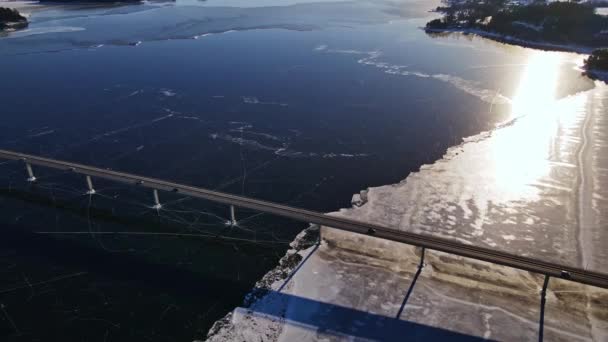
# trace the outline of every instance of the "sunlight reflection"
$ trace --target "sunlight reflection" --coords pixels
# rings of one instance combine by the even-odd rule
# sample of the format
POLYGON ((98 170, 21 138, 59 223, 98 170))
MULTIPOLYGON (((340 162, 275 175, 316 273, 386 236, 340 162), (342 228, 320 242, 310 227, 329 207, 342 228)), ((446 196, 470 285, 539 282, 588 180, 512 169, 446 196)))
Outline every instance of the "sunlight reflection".
POLYGON ((585 96, 577 96, 567 99, 557 100, 556 91, 560 77, 560 68, 564 54, 544 52, 533 52, 530 56, 526 67, 523 71, 517 90, 513 98, 511 117, 517 122, 511 127, 498 131, 492 148, 493 152, 494 182, 509 199, 534 196, 537 192, 535 185, 541 178, 549 173, 553 151, 554 141, 564 122, 572 122, 572 117, 576 117, 577 109, 584 105, 585 96))
POLYGON ((544 116, 555 101, 555 92, 559 78, 559 67, 562 58, 562 54, 552 53, 533 53, 530 57, 521 77, 518 88, 512 100, 512 117, 518 117, 524 115, 544 116))

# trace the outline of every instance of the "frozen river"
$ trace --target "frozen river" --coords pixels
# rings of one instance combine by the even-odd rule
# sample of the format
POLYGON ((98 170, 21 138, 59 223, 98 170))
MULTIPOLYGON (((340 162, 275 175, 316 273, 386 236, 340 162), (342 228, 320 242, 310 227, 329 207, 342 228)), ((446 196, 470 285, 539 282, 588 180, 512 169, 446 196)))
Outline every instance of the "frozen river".
MULTIPOLYGON (((352 194, 367 188, 365 205, 339 211, 344 215, 401 229, 452 238, 459 241, 608 272, 607 235, 606 111, 608 88, 581 75, 582 55, 536 51, 462 35, 428 36, 420 28, 435 14, 427 12, 437 4, 412 1, 221 1, 149 2, 140 5, 108 6, 14 4, 31 17, 29 29, 0 36, 0 148, 9 149, 152 176, 326 212, 350 207, 352 194)), ((162 194, 163 210, 152 210, 150 193, 96 181, 97 196, 84 196, 84 180, 39 169, 37 187, 26 184, 22 165, 0 162, 0 219, 6 231, 0 245, 0 300, 4 311, 0 318, 0 336, 14 341, 53 337, 64 340, 143 340, 163 341, 203 339, 212 324, 241 303, 256 281, 273 268, 304 225, 244 211, 237 211, 240 227, 226 228, 227 208, 162 194)), ((391 316, 399 307, 403 294, 380 286, 377 300, 352 302, 350 293, 336 303, 341 291, 353 291, 375 275, 407 287, 415 261, 410 251, 366 241, 372 254, 388 256, 381 264, 322 245, 287 289, 291 294, 391 316), (381 268, 356 278, 339 277, 342 257, 362 265, 371 264, 381 268), (304 279, 316 279, 334 292, 319 292, 304 279), (404 259, 404 270, 391 263, 404 259)), ((470 322, 444 328, 482 337, 507 338, 510 329, 476 306, 470 322)), ((426 300, 443 285, 440 281, 411 296, 421 311, 442 309, 426 300)), ((580 334, 591 340, 590 320, 578 318, 572 328, 559 337, 580 334)), ((537 279, 513 272, 514 283, 523 276, 531 303, 537 300, 537 279)), ((505 316, 533 322, 536 312, 525 305, 505 316)), ((333 242, 348 251, 351 237, 337 235, 333 242)), ((439 316, 429 314, 420 324, 442 326, 439 316)), ((525 336, 534 338, 534 323, 526 323, 525 336)), ((459 307, 445 291, 438 297, 459 307)), ((405 308, 402 317, 423 317, 405 308)), ((503 305, 489 298, 486 307, 503 305)), ((572 312, 586 315, 581 305, 572 312)))

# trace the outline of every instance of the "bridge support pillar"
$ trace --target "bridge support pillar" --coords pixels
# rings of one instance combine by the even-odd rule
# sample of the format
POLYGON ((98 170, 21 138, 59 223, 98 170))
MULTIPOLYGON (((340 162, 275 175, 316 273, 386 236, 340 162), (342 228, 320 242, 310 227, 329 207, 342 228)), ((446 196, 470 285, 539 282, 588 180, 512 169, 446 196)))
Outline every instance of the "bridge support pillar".
POLYGON ((417 270, 413 277, 410 285, 399 310, 396 316, 397 319, 401 319, 400 318, 407 303, 413 291, 415 285, 424 267, 425 252, 426 248, 425 247, 421 247, 420 253, 420 260, 418 265, 417 270))
MULTIPOLYGON (((323 237, 322 233, 323 229, 323 227, 322 225, 318 225, 318 244, 321 245, 323 237)), ((312 223, 309 223, 309 225, 312 225, 312 223)))
POLYGON ((93 186, 91 177, 87 175, 86 177, 87 189, 88 189, 86 193, 88 195, 92 195, 96 193, 96 191, 93 186))
POLYGON ((235 209, 234 205, 231 205, 230 208, 230 221, 227 223, 232 226, 236 226, 237 224, 237 222, 235 214, 235 209))
POLYGON ((28 177, 27 180, 29 182, 35 182, 36 180, 36 178, 33 172, 32 165, 26 162, 26 169, 28 177))
POLYGON ((418 266, 418 270, 420 270, 424 267, 425 253, 426 249, 425 247, 421 247, 421 252, 420 261, 418 266))
POLYGON ((156 189, 153 190, 154 203, 155 203, 153 207, 151 208, 158 210, 160 210, 162 207, 161 203, 160 205, 158 190, 156 189))
POLYGON ((546 293, 549 282, 550 277, 549 275, 545 275, 545 277, 542 290, 541 291, 541 306, 540 311, 539 332, 539 342, 543 342, 544 332, 544 319, 545 311, 546 297, 546 293))

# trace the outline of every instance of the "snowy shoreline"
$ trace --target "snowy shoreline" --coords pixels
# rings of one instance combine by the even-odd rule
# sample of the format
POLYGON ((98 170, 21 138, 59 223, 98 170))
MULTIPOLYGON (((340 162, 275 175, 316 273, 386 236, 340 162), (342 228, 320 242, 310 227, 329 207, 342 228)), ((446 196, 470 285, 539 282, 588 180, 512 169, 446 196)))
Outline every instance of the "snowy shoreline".
MULTIPOLYGON (((572 44, 558 44, 540 41, 532 41, 521 39, 515 37, 477 29, 452 28, 442 29, 434 29, 421 27, 421 29, 430 34, 451 34, 474 35, 483 38, 492 40, 501 43, 527 48, 535 49, 545 51, 569 52, 586 55, 589 55, 597 48, 572 44)), ((595 80, 599 80, 608 83, 608 71, 604 71, 591 69, 592 70, 583 70, 583 74, 595 80)))
POLYGON ((455 33, 467 35, 476 35, 480 37, 493 40, 499 42, 518 46, 526 48, 530 48, 548 51, 570 52, 589 55, 595 48, 586 46, 571 44, 561 44, 539 41, 531 41, 517 38, 512 36, 476 29, 452 28, 442 29, 420 28, 429 33, 455 33))

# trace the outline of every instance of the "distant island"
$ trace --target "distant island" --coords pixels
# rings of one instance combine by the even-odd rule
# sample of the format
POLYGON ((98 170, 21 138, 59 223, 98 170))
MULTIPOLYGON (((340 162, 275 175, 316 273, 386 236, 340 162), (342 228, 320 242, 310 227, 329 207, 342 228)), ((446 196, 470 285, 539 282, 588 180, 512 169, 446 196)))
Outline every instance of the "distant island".
MULTIPOLYGON (((28 27, 29 23, 26 17, 24 16, 16 9, 0 7, 0 33, 4 31, 12 31, 28 27)), ((63 3, 80 3, 103 4, 134 3, 139 3, 144 0, 39 0, 40 3, 50 2, 63 3)))
MULTIPOLYGON (((594 3, 571 2, 536 0, 526 3, 508 0, 443 0, 443 6, 439 6, 436 11, 442 13, 443 17, 429 21, 424 29, 430 34, 441 32, 457 32, 474 33, 485 37, 504 42, 519 45, 553 50, 580 51, 589 52, 596 48, 608 47, 608 17, 597 14, 594 3)), ((607 49, 600 49, 591 56, 586 64, 587 70, 607 70, 607 49)))
POLYGON ((443 13, 443 17, 428 22, 426 26, 427 30, 446 30, 450 29, 469 30, 475 30, 512 37, 532 42, 542 42, 565 45, 572 44, 594 47, 608 46, 608 17, 596 14, 594 5, 585 3, 554 1, 549 2, 537 0, 528 4, 523 4, 506 0, 444 0, 445 6, 439 6, 436 11, 443 13))
POLYGON ((7 30, 12 30, 24 28, 28 26, 27 18, 23 16, 15 9, 0 7, 0 31, 7 30))

